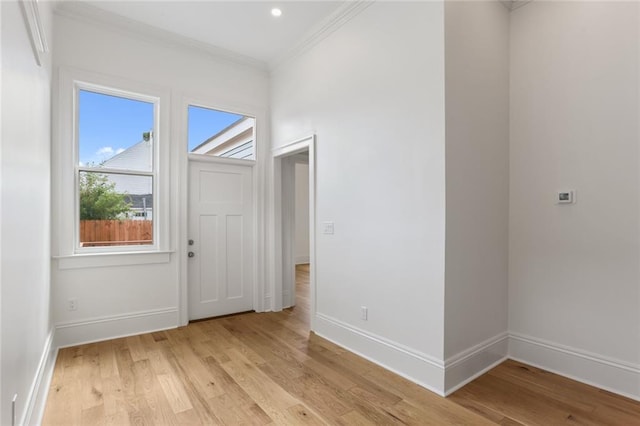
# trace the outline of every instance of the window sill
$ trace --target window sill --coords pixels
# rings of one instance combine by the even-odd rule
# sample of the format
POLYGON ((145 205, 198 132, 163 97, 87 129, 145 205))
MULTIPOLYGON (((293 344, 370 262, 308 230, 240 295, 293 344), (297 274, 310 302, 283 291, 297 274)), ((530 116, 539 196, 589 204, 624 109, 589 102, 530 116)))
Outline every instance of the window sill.
POLYGON ((118 266, 122 266, 152 264, 169 263, 171 259, 171 254, 176 251, 140 251, 138 252, 116 253, 100 253, 80 254, 60 256, 53 256, 52 259, 57 261, 58 269, 64 270, 67 269, 79 269, 118 266))

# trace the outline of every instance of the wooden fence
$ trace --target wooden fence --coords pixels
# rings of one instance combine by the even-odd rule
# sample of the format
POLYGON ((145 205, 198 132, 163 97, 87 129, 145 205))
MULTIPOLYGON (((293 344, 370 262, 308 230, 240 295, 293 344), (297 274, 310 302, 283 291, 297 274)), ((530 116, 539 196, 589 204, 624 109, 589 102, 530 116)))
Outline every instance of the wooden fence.
POLYGON ((153 221, 149 220, 80 220, 80 238, 81 246, 86 247, 128 245, 139 245, 152 244, 153 234, 153 221))

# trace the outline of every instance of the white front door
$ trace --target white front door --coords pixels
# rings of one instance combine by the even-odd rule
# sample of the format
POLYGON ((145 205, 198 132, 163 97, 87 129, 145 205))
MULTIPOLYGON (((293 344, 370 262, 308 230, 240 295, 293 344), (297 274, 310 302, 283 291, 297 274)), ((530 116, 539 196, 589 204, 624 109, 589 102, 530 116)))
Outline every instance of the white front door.
POLYGON ((189 316, 191 320, 253 310, 253 247, 254 249, 252 167, 190 160, 189 165, 189 255, 188 262, 189 316))

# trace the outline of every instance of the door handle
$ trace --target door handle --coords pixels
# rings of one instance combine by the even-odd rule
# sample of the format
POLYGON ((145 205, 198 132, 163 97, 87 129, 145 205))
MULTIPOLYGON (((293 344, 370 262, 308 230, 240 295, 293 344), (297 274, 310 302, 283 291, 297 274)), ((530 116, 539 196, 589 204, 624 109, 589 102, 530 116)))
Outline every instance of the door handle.
POLYGON ((191 251, 189 253, 188 251, 188 256, 189 258, 193 258, 195 255, 195 253, 191 251))

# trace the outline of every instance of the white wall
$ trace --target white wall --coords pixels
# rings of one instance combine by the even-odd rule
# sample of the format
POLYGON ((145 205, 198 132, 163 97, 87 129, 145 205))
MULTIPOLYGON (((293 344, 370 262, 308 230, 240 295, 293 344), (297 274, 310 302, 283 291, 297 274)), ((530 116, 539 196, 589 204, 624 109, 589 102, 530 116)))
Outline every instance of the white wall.
MULTIPOLYGON (((1 255, 0 259, 1 303, 1 381, 0 424, 11 425, 11 398, 17 393, 17 421, 25 421, 32 401, 31 393, 38 378, 40 361, 48 355, 47 345, 52 331, 49 306, 50 286, 49 266, 50 262, 50 220, 49 216, 50 188, 50 101, 51 67, 50 56, 46 54, 42 68, 36 65, 25 23, 18 2, 2 1, 0 5, 1 13, 1 47, 2 63, 1 102, 2 120, 0 175, 0 215, 1 255)), ((40 7, 45 34, 51 44, 51 17, 50 4, 40 2, 40 7)))
POLYGON ((309 239, 309 165, 304 163, 296 162, 295 167, 295 260, 295 264, 302 264, 309 263, 310 244, 309 239))
POLYGON ((509 268, 509 327, 517 338, 511 348, 514 356, 572 376, 640 398, 640 353, 639 196, 639 72, 640 14, 638 2, 534 2, 512 12, 511 33, 511 104, 509 268), (555 205, 556 190, 577 190, 577 204, 555 205), (616 384, 609 380, 614 373, 636 375, 616 384), (619 366, 609 372, 610 364, 619 366))
MULTIPOLYGON (((170 130, 171 160, 170 179, 170 227, 171 239, 168 249, 175 250, 169 262, 152 264, 61 269, 59 262, 54 262, 52 269, 54 289, 52 296, 52 310, 60 345, 64 345, 179 325, 176 309, 184 304, 185 287, 178 284, 186 279, 180 268, 180 260, 186 252, 186 122, 186 114, 182 107, 188 98, 211 106, 263 117, 267 107, 268 86, 266 72, 216 58, 211 55, 173 44, 158 42, 151 38, 137 35, 96 22, 85 22, 65 15, 55 15, 56 28, 54 64, 56 68, 61 67, 86 70, 136 82, 140 82, 171 90, 171 105, 161 105, 161 109, 170 108, 170 130), (68 298, 78 298, 78 311, 65 310, 68 298)), ((54 207, 54 221, 72 213, 67 207, 55 202, 54 207)), ((54 183, 54 195, 72 188, 61 188, 57 179, 54 183)), ((69 140, 55 140, 56 153, 69 140)), ((258 132, 267 132, 266 123, 262 120, 258 132)), ((54 233, 54 248, 61 236, 54 233)), ((258 144, 263 143, 259 133, 258 144)))
POLYGON ((444 166, 444 20, 442 3, 395 3, 376 2, 307 52, 282 66, 272 75, 272 137, 274 146, 278 147, 310 133, 317 134, 317 244, 317 305, 316 332, 436 390, 442 391, 445 197, 444 166), (323 221, 335 222, 335 235, 321 234, 323 221), (368 307, 369 321, 360 320, 361 306, 368 307))
MULTIPOLYGON (((502 348, 490 356, 483 355, 482 369, 506 356, 507 308, 508 217, 509 173, 509 11, 497 1, 445 2, 446 138, 446 273, 445 296, 445 359, 450 359, 477 345, 503 339, 502 348)), ((455 384, 460 377, 460 373, 447 377, 448 386, 455 384)), ((469 377, 469 370, 461 375, 469 377)))

